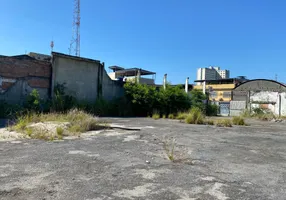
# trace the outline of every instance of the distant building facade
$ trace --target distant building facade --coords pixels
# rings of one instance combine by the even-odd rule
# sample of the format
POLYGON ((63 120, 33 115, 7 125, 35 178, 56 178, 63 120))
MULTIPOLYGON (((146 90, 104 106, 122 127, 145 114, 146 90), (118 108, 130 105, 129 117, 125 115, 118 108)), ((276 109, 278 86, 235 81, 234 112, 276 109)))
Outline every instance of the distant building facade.
POLYGON ((156 73, 154 72, 148 71, 143 69, 135 68, 124 69, 124 68, 117 66, 111 66, 108 68, 114 71, 108 74, 111 79, 114 80, 121 80, 125 82, 138 82, 144 84, 151 85, 155 85, 155 77, 156 73), (144 76, 149 76, 148 75, 153 77, 146 78, 148 77, 141 77, 144 76))
MULTIPOLYGON (((199 68, 197 71, 197 80, 201 81, 202 80, 216 80, 225 79, 229 79, 230 75, 230 71, 228 70, 221 70, 220 67, 215 67, 211 66, 208 68, 199 68)), ((201 85, 202 82, 197 82, 197 85, 201 85)))

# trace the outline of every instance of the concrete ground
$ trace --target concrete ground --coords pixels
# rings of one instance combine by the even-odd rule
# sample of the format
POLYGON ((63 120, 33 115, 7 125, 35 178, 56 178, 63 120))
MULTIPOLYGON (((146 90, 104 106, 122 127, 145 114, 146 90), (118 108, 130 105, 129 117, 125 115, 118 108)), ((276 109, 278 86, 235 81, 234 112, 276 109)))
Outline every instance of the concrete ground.
POLYGON ((242 127, 222 128, 200 125, 189 125, 170 120, 161 120, 124 118, 126 119, 111 119, 114 123, 131 127, 141 127, 141 131, 111 130, 103 132, 92 132, 77 139, 54 142, 35 140, 21 140, 0 142, 0 200, 14 199, 47 200, 51 199, 88 200, 133 199, 165 200, 169 199, 184 200, 244 200, 251 199, 264 200, 268 199, 279 200, 286 199, 286 135, 285 131, 286 123, 264 122, 250 122, 252 126, 242 127), (162 143, 172 138, 176 139, 174 156, 177 162, 173 163, 168 160, 162 143))

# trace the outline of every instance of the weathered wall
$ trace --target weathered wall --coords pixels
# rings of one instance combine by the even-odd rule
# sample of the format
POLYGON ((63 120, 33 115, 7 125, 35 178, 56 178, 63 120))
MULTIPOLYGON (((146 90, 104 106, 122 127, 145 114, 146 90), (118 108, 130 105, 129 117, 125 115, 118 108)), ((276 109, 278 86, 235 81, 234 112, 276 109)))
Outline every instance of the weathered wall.
POLYGON ((286 116, 286 94, 284 91, 283 93, 267 91, 263 91, 257 92, 251 91, 250 96, 250 104, 252 109, 254 108, 258 108, 267 109, 277 115, 282 114, 280 115, 286 116))
POLYGON ((52 89, 58 84, 64 84, 66 88, 66 94, 76 97, 79 100, 84 100, 91 101, 96 99, 98 91, 98 74, 99 62, 86 62, 80 59, 72 58, 74 57, 65 56, 58 54, 53 55, 52 67, 53 71, 52 78, 52 89))
POLYGON ((0 59, 0 100, 4 100, 10 103, 22 104, 25 99, 27 95, 34 89, 38 90, 41 98, 46 99, 49 97, 50 91, 51 65, 49 62, 41 61, 36 60, 26 55, 21 56, 13 56, 15 57, 1 56, 0 59))
POLYGON ((100 63, 100 61, 71 56, 66 55, 57 53, 53 53, 52 66, 53 66, 52 85, 52 89, 57 84, 65 84, 66 89, 66 93, 77 98, 79 100, 83 100, 91 102, 96 100, 97 98, 101 96, 105 99, 109 100, 123 95, 123 89, 122 85, 116 81, 111 80, 104 69, 104 65, 100 63))
POLYGON ((267 109, 271 111, 277 115, 281 114, 282 115, 286 115, 286 86, 276 81, 260 79, 258 80, 253 80, 243 83, 233 90, 232 95, 233 96, 231 105, 230 114, 232 116, 236 115, 245 109, 251 110, 257 108, 267 109), (245 106, 234 106, 239 105, 238 102, 245 102, 240 104, 245 106))

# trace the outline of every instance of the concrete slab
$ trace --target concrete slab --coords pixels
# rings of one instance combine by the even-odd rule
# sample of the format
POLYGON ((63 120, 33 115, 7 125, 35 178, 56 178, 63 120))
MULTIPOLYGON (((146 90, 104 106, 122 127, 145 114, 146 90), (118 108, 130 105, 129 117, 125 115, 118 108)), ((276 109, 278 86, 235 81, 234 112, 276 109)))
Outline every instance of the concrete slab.
POLYGON ((0 142, 0 200, 17 199, 71 199, 98 200, 121 199, 144 199, 155 200, 162 199, 223 200, 266 199, 281 200, 286 198, 286 178, 285 174, 286 162, 286 123, 248 121, 252 125, 245 127, 220 128, 212 126, 196 125, 189 125, 170 120, 158 120, 139 118, 128 118, 128 120, 118 118, 108 120, 125 127, 141 127, 140 131, 117 130, 98 133, 72 140, 65 140, 61 142, 49 142, 37 140, 16 140, 22 142, 0 142), (176 139, 174 158, 186 157, 193 160, 191 164, 183 160, 173 163, 168 160, 163 146, 165 138, 176 139))

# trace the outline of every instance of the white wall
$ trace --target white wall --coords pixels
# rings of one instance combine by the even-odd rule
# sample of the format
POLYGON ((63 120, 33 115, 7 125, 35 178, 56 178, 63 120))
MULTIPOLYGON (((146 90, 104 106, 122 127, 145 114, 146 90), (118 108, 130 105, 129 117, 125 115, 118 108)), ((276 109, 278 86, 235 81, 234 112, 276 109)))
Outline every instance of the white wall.
POLYGON ((281 102, 281 115, 286 116, 286 93, 280 93, 276 92, 266 91, 255 92, 251 91, 250 98, 250 100, 252 108, 262 107, 260 106, 266 107, 272 112, 277 115, 279 115, 279 111, 280 105, 281 102), (281 101, 280 103, 279 100, 279 94, 281 97, 281 101))

